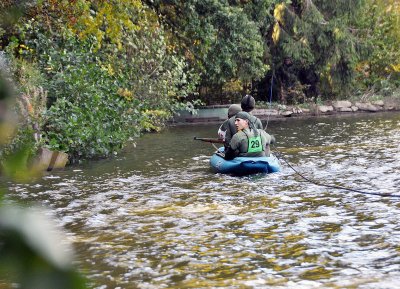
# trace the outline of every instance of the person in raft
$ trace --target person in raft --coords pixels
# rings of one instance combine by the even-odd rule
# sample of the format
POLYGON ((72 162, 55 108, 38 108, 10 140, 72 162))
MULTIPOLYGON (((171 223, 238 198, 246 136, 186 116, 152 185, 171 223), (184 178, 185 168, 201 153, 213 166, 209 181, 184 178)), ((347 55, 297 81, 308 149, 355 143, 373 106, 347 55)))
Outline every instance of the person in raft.
POLYGON ((225 152, 224 158, 227 160, 231 160, 238 156, 243 157, 255 157, 270 156, 270 144, 275 143, 275 138, 267 133, 261 129, 257 129, 252 121, 252 116, 248 113, 243 111, 237 113, 235 117, 235 124, 237 131, 237 133, 233 135, 230 144, 225 152))
POLYGON ((218 138, 225 141, 225 137, 229 124, 229 119, 233 117, 239 112, 242 110, 240 105, 236 104, 233 104, 229 106, 228 111, 228 119, 225 120, 219 128, 218 131, 218 138))
MULTIPOLYGON (((250 122, 252 122, 253 123, 255 128, 259 129, 263 129, 263 126, 261 120, 251 114, 251 112, 255 107, 255 100, 251 95, 247 95, 242 98, 241 103, 241 108, 244 112, 248 112, 250 116, 250 122)), ((224 143, 225 151, 228 148, 233 135, 237 132, 235 124, 235 117, 231 117, 228 121, 226 128, 224 143)))

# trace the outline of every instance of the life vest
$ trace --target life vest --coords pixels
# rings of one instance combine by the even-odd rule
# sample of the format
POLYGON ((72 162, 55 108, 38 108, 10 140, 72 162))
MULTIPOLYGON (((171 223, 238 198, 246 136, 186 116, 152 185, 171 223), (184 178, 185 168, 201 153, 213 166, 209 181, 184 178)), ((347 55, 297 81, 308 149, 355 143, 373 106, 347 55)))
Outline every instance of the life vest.
POLYGON ((248 146, 247 153, 258 153, 264 151, 264 148, 262 142, 261 133, 260 133, 256 136, 250 137, 244 132, 248 140, 248 146))

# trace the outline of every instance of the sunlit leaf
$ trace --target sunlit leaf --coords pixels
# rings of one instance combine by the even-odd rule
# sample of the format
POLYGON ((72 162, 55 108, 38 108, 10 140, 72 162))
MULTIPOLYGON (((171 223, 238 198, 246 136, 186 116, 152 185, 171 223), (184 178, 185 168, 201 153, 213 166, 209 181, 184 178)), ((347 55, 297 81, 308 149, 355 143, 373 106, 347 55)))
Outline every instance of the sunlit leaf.
POLYGON ((65 237, 45 215, 45 212, 36 208, 8 207, 0 207, 0 275, 1 279, 20 284, 20 288, 39 288, 44 289, 63 288, 67 289, 76 288, 86 288, 83 278, 73 271, 71 266, 72 248, 66 246, 65 237))

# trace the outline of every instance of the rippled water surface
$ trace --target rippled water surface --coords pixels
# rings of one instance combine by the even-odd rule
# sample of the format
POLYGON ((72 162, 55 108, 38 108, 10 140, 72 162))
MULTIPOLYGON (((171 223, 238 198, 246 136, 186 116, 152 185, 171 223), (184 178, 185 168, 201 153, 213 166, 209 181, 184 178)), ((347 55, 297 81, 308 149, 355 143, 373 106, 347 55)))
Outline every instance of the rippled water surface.
MULTIPOLYGON (((214 149, 211 145, 194 141, 192 137, 214 137, 219 124, 203 125, 170 127, 160 134, 148 134, 115 158, 67 168, 63 171, 49 173, 37 184, 13 186, 12 191, 19 200, 36 202, 49 206, 56 219, 66 230, 77 251, 77 265, 88 277, 95 288, 400 288, 400 198, 374 196, 320 186, 307 182, 282 161, 282 172, 265 176, 237 177, 215 174, 209 171, 209 158, 214 149)), ((361 116, 302 119, 290 119, 269 122, 268 131, 276 136, 278 149, 290 165, 304 176, 319 183, 347 187, 363 191, 400 195, 400 114, 366 114, 361 116)))

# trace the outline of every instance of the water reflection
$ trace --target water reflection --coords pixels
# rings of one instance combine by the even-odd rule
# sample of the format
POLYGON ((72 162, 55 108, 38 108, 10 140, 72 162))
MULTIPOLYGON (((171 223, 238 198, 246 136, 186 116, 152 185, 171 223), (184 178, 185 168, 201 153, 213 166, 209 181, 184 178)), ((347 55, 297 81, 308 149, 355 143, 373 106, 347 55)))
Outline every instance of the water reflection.
MULTIPOLYGON (((47 175, 38 185, 14 185, 17 199, 33 201, 50 206, 55 217, 68 232, 78 251, 78 265, 91 279, 95 288, 322 288, 398 288, 400 264, 399 199, 377 197, 318 186, 306 182, 283 164, 283 172, 266 176, 236 177, 212 174, 209 169, 209 157, 214 149, 208 144, 193 141, 193 136, 206 137, 214 135, 218 125, 175 126, 159 134, 148 134, 138 141, 136 148, 132 147, 114 159, 96 162, 47 175)), ((396 114, 373 114, 364 116, 278 121, 269 121, 269 132, 277 137, 278 148, 296 169, 318 182, 369 191, 399 194, 400 150, 400 117, 396 114)))

